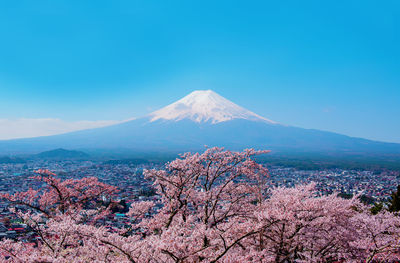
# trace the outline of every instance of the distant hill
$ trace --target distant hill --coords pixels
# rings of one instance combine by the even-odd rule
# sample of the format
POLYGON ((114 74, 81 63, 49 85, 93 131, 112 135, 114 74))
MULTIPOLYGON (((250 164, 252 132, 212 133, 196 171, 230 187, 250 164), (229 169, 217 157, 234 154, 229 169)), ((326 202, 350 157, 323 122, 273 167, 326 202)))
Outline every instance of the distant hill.
POLYGON ((47 159, 84 159, 91 158, 89 157, 91 156, 84 152, 75 150, 68 150, 61 148, 42 152, 33 156, 34 158, 47 159))

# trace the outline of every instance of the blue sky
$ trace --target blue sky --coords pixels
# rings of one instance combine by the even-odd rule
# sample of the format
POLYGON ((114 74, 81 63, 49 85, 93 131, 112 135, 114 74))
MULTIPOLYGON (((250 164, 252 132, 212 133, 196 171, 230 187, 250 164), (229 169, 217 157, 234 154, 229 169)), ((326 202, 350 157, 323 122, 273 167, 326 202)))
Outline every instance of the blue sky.
POLYGON ((211 89, 236 103, 270 119, 289 125, 333 131, 353 136, 400 143, 400 1, 141 1, 3 1, 0 5, 0 117, 0 138, 12 137, 12 128, 5 131, 4 127, 17 120, 23 126, 24 120, 43 119, 55 119, 66 122, 120 120, 141 116, 168 104, 197 89, 211 89))

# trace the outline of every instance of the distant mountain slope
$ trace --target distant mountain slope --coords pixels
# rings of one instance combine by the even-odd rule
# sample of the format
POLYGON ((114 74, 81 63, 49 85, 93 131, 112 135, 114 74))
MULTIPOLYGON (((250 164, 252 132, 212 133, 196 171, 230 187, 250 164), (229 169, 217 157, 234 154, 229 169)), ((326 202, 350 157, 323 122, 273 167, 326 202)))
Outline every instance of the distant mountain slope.
POLYGON ((81 151, 72 150, 68 150, 61 148, 56 149, 43 152, 42 152, 33 156, 34 158, 47 159, 85 159, 90 157, 89 155, 81 151))
POLYGON ((141 118, 116 125, 100 128, 69 133, 60 135, 16 140, 0 141, 0 153, 22 153, 43 151, 56 148, 83 149, 128 150, 139 152, 178 152, 204 150, 204 145, 213 146, 222 146, 235 150, 252 147, 259 149, 270 149, 274 152, 281 153, 299 153, 303 152, 316 153, 322 153, 326 155, 354 156, 358 155, 388 157, 400 157, 400 144, 386 143, 351 137, 334 133, 316 130, 305 129, 282 125, 255 114, 231 102, 211 91, 196 91, 175 103, 141 118))
POLYGON ((27 161, 23 159, 22 158, 14 157, 5 156, 1 156, 0 159, 0 164, 9 164, 20 163, 24 163, 27 161))

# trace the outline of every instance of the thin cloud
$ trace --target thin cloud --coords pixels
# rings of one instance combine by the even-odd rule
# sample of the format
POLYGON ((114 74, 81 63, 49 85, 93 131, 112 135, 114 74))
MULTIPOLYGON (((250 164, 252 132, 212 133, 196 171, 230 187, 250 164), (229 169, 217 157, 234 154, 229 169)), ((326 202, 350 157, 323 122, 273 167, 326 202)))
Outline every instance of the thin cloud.
POLYGON ((86 121, 88 120, 76 121, 65 121, 60 119, 54 118, 43 118, 37 119, 23 118, 18 119, 0 119, 0 140, 44 136, 60 134, 75 131, 87 129, 103 127, 120 123, 127 121, 129 120, 120 121, 112 120, 86 121))

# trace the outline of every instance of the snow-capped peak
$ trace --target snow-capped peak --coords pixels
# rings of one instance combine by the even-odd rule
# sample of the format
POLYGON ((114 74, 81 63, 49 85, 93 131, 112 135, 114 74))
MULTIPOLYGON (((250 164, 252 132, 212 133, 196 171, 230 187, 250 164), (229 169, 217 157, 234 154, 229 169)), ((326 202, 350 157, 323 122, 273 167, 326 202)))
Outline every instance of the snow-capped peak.
POLYGON ((211 90, 198 90, 193 92, 181 99, 165 107, 150 114, 151 122, 162 119, 167 120, 172 120, 177 121, 185 119, 189 119, 196 122, 210 122, 214 124, 220 122, 228 121, 234 119, 243 119, 268 122, 274 124, 276 123, 239 106, 228 100, 211 90))

